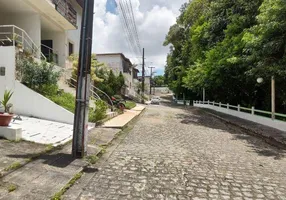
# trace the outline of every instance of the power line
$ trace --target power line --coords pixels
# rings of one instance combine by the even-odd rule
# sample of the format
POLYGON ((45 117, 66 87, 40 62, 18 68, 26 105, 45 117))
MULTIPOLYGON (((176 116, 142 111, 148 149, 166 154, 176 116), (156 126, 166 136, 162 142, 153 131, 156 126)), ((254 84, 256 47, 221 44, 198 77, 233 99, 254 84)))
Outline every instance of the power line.
MULTIPOLYGON (((130 51, 131 54, 136 55, 133 57, 136 57, 141 56, 141 52, 142 52, 141 48, 140 41, 134 15, 133 7, 131 1, 132 0, 118 0, 117 7, 120 9, 118 9, 122 26, 125 33, 126 39, 129 45, 130 51)), ((137 61, 139 64, 139 59, 137 61)))

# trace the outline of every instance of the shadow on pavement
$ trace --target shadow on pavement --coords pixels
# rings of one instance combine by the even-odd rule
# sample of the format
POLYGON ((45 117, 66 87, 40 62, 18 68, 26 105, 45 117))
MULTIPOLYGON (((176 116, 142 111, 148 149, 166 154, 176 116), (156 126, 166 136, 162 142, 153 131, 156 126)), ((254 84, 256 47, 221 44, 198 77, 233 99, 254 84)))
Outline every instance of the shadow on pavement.
POLYGON ((185 113, 176 115, 176 118, 179 119, 182 124, 190 124, 207 127, 212 129, 216 129, 226 131, 234 136, 233 140, 242 140, 246 141, 253 150, 255 152, 261 156, 272 157, 275 159, 281 159, 286 157, 286 151, 278 148, 265 142, 260 136, 253 136, 239 128, 234 126, 230 124, 225 123, 218 119, 208 114, 199 108, 189 107, 187 109, 183 108, 185 109, 185 113))
MULTIPOLYGON (((48 165, 53 166, 59 168, 64 168, 68 166, 74 161, 77 159, 73 158, 71 154, 62 153, 58 153, 56 154, 48 154, 42 155, 38 158, 36 159, 42 161, 42 163, 48 165)), ((29 159, 35 156, 35 154, 29 154, 19 155, 16 154, 12 155, 7 155, 8 157, 15 158, 20 158, 29 159)))

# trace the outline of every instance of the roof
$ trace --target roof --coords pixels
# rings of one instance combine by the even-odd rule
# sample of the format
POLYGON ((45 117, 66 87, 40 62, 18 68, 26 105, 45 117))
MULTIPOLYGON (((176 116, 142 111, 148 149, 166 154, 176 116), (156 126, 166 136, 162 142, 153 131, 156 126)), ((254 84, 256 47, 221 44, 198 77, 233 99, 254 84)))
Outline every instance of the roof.
POLYGON ((135 71, 139 73, 139 70, 137 68, 133 68, 135 71))
POLYGON ((125 56, 123 53, 104 53, 102 54, 95 54, 98 56, 120 56, 126 61, 130 63, 131 66, 132 64, 132 62, 130 61, 131 60, 126 57, 125 56))

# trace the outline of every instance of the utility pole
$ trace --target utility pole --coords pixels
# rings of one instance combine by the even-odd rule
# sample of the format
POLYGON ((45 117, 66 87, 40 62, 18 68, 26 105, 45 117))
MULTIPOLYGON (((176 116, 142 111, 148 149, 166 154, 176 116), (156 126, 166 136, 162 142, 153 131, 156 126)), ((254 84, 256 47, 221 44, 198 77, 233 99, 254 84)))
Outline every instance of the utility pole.
POLYGON ((143 58, 142 65, 142 102, 144 105, 144 100, 145 86, 145 50, 143 47, 143 55, 142 60, 143 58))
POLYGON ((79 56, 78 75, 77 79, 76 98, 76 106, 74 120, 73 138, 72 153, 73 157, 78 158, 82 158, 86 155, 87 151, 87 143, 88 121, 89 102, 90 80, 91 54, 92 46, 93 24, 93 18, 94 0, 85 0, 84 2, 83 15, 81 29, 80 47, 79 56))
POLYGON ((150 96, 152 93, 152 81, 153 69, 156 67, 147 67, 151 69, 150 80, 150 96))

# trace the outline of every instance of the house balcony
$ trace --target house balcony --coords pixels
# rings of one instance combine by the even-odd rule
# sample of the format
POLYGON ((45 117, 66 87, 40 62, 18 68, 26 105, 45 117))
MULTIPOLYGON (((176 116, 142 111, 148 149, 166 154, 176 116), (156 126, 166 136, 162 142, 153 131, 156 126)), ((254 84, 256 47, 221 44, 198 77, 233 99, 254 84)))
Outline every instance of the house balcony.
POLYGON ((55 5, 55 9, 64 17, 75 27, 77 27, 77 13, 73 6, 69 0, 49 0, 55 5))
POLYGON ((51 23, 57 24, 65 30, 76 30, 77 28, 77 13, 76 9, 73 5, 77 1, 71 0, 22 0, 28 5, 29 5, 39 12, 42 18, 44 18, 51 23))

